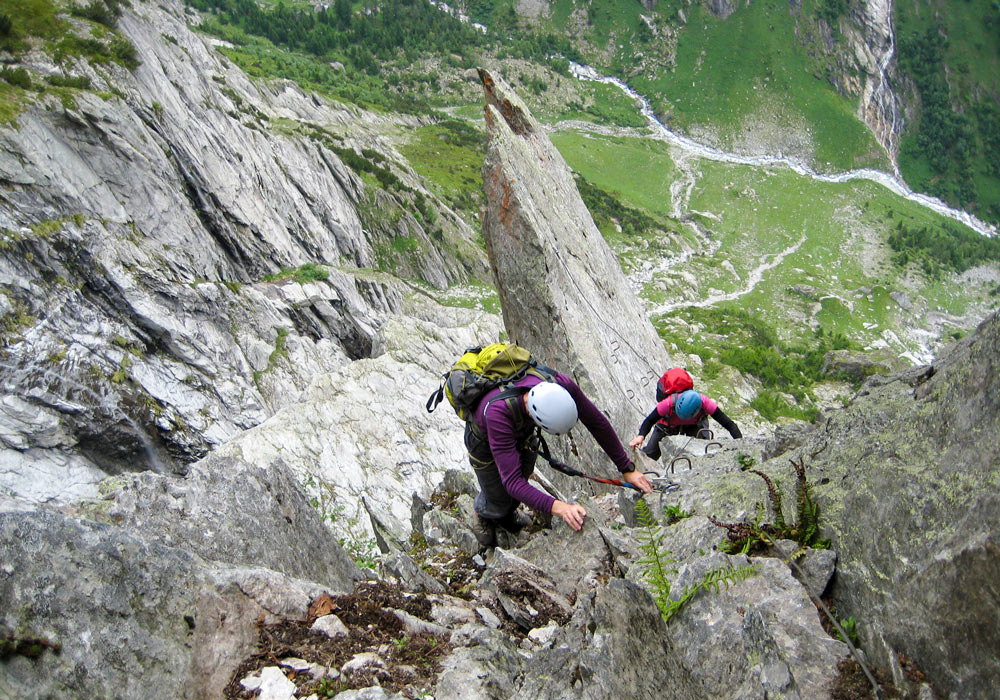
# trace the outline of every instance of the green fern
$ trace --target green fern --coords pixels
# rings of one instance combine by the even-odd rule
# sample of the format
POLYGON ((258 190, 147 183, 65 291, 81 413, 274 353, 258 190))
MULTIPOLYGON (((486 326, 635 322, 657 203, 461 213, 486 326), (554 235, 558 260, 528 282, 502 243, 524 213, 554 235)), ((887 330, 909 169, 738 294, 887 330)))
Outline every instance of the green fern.
POLYGON ((774 516, 774 526, 780 531, 786 530, 787 526, 784 518, 782 506, 782 494, 779 486, 772 481, 766 474, 758 470, 751 469, 750 472, 759 475, 765 482, 767 487, 769 499, 774 516))
POLYGON ((676 569, 671 566, 677 561, 671 557, 669 550, 664 549, 662 542, 664 537, 663 531, 653 516, 646 501, 641 497, 636 501, 635 512, 639 528, 639 548, 643 555, 638 561, 638 565, 643 567, 643 578, 648 584, 652 595, 665 620, 667 620, 667 606, 670 602, 671 585, 668 579, 668 575, 676 573, 676 569))
POLYGON ((774 523, 763 523, 763 505, 757 502, 757 514, 754 522, 724 523, 709 515, 709 520, 717 526, 727 528, 727 537, 720 546, 721 550, 729 554, 746 553, 763 550, 779 539, 793 540, 801 546, 791 557, 798 557, 809 547, 824 549, 830 546, 829 540, 818 538, 820 506, 811 498, 803 462, 791 460, 796 476, 796 511, 797 521, 793 526, 787 523, 783 515, 781 489, 765 474, 757 470, 748 470, 762 478, 767 486, 769 500, 774 517, 774 523))
POLYGON ((643 553, 637 564, 644 567, 643 575, 663 619, 667 623, 701 590, 718 592, 723 583, 728 590, 730 584, 743 580, 756 573, 758 565, 738 567, 728 566, 709 571, 698 583, 687 586, 678 599, 671 599, 671 585, 667 576, 678 572, 672 565, 676 563, 669 550, 664 549, 662 543, 664 535, 662 529, 653 517, 648 505, 642 497, 636 501, 635 513, 639 527, 639 548, 643 553))
POLYGON ((667 505, 663 507, 663 514, 666 520, 666 525, 671 525, 689 517, 694 513, 683 510, 680 504, 674 505, 667 505))

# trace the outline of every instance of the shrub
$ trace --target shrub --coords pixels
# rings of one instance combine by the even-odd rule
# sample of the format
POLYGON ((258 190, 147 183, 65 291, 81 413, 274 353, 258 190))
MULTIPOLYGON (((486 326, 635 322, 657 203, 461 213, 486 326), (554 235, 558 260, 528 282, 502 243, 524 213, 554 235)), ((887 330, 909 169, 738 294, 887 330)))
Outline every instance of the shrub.
POLYGON ((46 81, 51 85, 58 87, 65 87, 85 90, 91 88, 91 81, 89 77, 85 76, 47 76, 46 81))
POLYGON ((13 69, 3 68, 0 72, 0 78, 9 83, 25 90, 30 90, 32 87, 32 81, 29 72, 23 67, 13 69))
POLYGON ((115 61, 129 70, 133 70, 141 65, 135 45, 125 37, 117 36, 112 39, 109 47, 111 55, 115 61))
POLYGON ((101 0, 93 0, 88 5, 81 7, 77 6, 71 7, 71 13, 75 16, 82 17, 101 24, 110 28, 114 28, 121 13, 120 6, 115 2, 107 3, 101 0))

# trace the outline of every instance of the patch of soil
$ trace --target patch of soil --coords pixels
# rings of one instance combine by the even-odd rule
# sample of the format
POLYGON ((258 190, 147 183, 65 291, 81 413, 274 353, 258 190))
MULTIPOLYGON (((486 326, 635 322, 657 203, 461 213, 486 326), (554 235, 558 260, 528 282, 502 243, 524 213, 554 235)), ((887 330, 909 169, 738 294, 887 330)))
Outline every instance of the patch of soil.
POLYGON ((422 567, 428 573, 447 587, 449 594, 468 600, 473 597, 470 588, 472 583, 477 582, 481 574, 481 569, 474 564, 472 556, 460 550, 455 550, 448 552, 441 551, 422 561, 422 567))
MULTIPOLYGON (((852 657, 846 657, 837 664, 838 676, 833 680, 831 688, 831 700, 874 700, 876 696, 871 683, 858 662, 852 657)), ((873 670, 873 675, 880 688, 884 698, 900 698, 904 697, 893 684, 887 673, 883 670, 873 670)))
POLYGON ((378 685, 408 697, 417 697, 433 688, 442 658, 451 648, 446 641, 428 634, 407 635, 401 620, 385 608, 399 609, 427 621, 432 605, 422 594, 404 593, 398 587, 380 582, 375 583, 363 582, 352 594, 336 596, 322 595, 314 601, 305 620, 286 619, 272 624, 259 624, 258 651, 239 665, 225 690, 224 697, 230 700, 256 697, 256 691, 246 691, 239 680, 264 667, 278 665, 281 659, 292 657, 337 670, 358 654, 366 652, 377 654, 383 664, 368 665, 335 678, 315 678, 307 672, 296 672, 283 667, 287 677, 297 685, 297 697, 306 697, 314 693, 326 698, 342 691, 378 685), (347 637, 332 638, 310 628, 316 617, 333 613, 349 628, 347 637))
POLYGON ((458 498, 460 494, 448 491, 435 491, 430 498, 430 503, 441 511, 451 513, 456 506, 458 498))
POLYGON ((497 575, 494 580, 498 591, 510 597, 521 601, 530 606, 539 613, 534 618, 536 627, 545 626, 550 621, 554 621, 559 625, 565 624, 571 616, 567 611, 560 607, 529 581, 514 572, 508 571, 497 575))

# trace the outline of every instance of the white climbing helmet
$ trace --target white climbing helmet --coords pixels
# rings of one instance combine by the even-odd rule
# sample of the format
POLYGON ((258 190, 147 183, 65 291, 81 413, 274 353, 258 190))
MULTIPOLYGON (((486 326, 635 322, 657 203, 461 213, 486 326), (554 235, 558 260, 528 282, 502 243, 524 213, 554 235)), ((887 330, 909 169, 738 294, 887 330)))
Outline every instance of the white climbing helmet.
POLYGON ((557 435, 567 433, 575 424, 578 418, 578 413, 576 403, 568 391, 561 385, 546 381, 535 385, 528 392, 526 402, 528 413, 536 424, 548 432, 557 435))

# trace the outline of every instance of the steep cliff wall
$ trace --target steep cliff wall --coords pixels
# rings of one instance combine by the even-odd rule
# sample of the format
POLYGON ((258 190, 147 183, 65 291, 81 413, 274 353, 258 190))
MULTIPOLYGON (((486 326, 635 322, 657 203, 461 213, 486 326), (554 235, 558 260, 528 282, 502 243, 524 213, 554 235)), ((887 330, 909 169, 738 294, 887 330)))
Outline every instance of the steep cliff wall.
MULTIPOLYGON (((53 59, 40 47, 21 58, 35 77, 66 74, 90 81, 91 89, 26 93, 17 121, 0 126, 0 313, 3 317, 0 377, 6 396, 0 404, 0 472, 6 489, 37 501, 93 495, 96 481, 110 473, 151 468, 162 473, 181 472, 215 445, 256 424, 296 397, 313 375, 369 355, 379 316, 396 310, 402 292, 392 281, 358 269, 394 266, 401 276, 419 277, 436 287, 486 273, 485 260, 468 227, 428 192, 377 133, 388 119, 327 102, 284 81, 258 87, 189 27, 182 3, 136 3, 119 20, 119 29, 133 44, 140 64, 132 72, 115 64, 53 59), (366 182, 337 155, 365 149, 378 151, 406 188, 385 190, 366 182), (438 209, 436 239, 410 213, 417 191, 438 209), (405 259, 385 260, 393 236, 406 236, 416 247, 405 259), (305 274, 268 281, 268 276, 305 266, 305 274)), ((76 30, 87 34, 91 23, 79 21, 76 30)))

